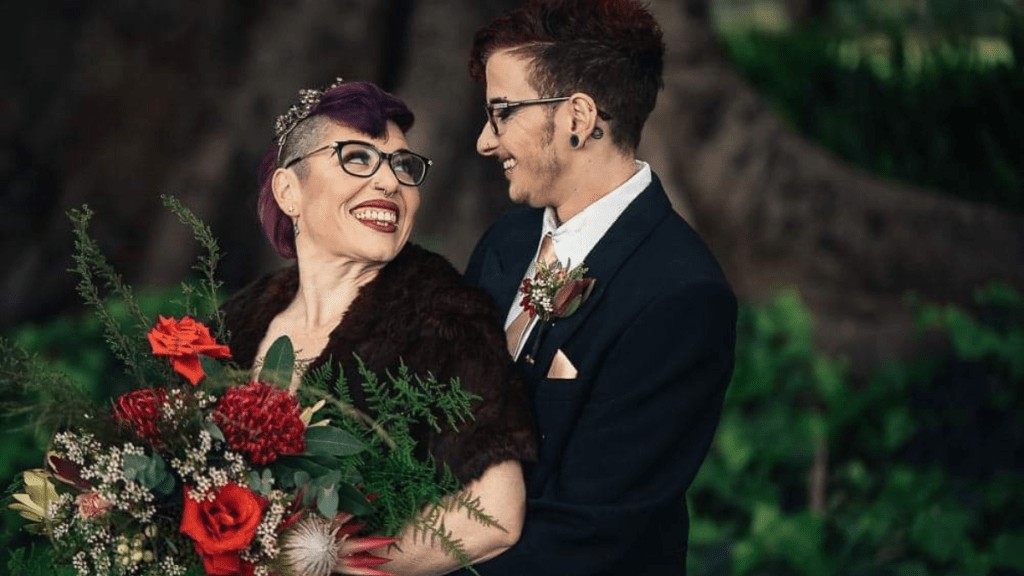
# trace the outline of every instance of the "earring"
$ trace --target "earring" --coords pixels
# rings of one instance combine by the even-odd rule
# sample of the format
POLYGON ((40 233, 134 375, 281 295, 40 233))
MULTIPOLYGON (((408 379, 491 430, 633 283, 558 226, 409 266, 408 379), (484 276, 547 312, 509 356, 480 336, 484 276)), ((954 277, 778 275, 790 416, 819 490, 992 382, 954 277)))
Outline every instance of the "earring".
POLYGON ((591 135, 593 139, 597 140, 601 139, 604 135, 604 132, 601 127, 595 127, 591 135))
POLYGON ((287 210, 289 214, 294 212, 295 208, 294 209, 294 205, 289 205, 288 209, 287 210))
POLYGON ((294 218, 296 219, 293 219, 293 228, 294 236, 297 237, 300 233, 298 218, 294 218))
POLYGON ((580 141, 579 137, 575 134, 571 134, 569 141, 570 145, 572 149, 578 148, 580 141))

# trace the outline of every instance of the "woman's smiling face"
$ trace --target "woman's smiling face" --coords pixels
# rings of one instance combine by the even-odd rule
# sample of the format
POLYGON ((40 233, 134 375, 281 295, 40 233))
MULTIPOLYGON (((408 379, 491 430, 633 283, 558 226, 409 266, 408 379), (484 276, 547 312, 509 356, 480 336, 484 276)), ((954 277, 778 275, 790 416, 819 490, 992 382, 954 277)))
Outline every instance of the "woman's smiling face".
MULTIPOLYGON (((383 160, 375 173, 369 177, 358 177, 345 172, 340 165, 336 148, 332 146, 305 158, 304 176, 297 175, 291 180, 296 189, 279 197, 279 205, 289 216, 298 218, 299 234, 296 238, 296 248, 300 265, 304 256, 316 258, 339 258, 353 261, 386 263, 394 259, 409 239, 420 200, 418 187, 399 183, 387 160, 383 160)), ((384 136, 374 138, 341 124, 331 122, 319 142, 310 151, 339 141, 358 140, 371 144, 382 152, 389 153, 409 148, 403 133, 394 122, 389 121, 384 136)), ((350 159, 347 146, 344 151, 347 161, 359 162, 366 157, 360 153, 350 159)))

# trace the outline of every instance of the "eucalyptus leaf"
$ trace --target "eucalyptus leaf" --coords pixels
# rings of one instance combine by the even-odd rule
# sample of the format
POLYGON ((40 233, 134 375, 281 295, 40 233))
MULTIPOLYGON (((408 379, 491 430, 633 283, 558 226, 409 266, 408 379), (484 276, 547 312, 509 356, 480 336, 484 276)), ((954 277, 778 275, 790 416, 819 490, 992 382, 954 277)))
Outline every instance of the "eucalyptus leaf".
POLYGON ((273 342, 266 354, 259 375, 259 380, 286 388, 290 385, 295 364, 295 355, 291 340, 286 336, 282 336, 273 342))
POLYGON ((306 472, 309 476, 314 477, 322 476, 330 472, 336 466, 333 464, 325 465, 316 461, 315 459, 307 457, 302 457, 290 456, 277 459, 279 465, 293 470, 306 472))
POLYGON ((214 440, 224 443, 226 443, 226 438, 221 429, 215 423, 208 420, 204 420, 203 424, 203 428, 209 433, 214 440))
POLYGON ((366 449, 365 445, 353 435, 341 429, 329 426, 319 426, 321 427, 308 428, 306 432, 306 454, 315 455, 349 456, 357 454, 366 449))
POLYGON ((326 518, 332 518, 337 514, 339 503, 339 497, 337 489, 335 485, 322 487, 318 492, 317 497, 317 510, 326 518))
POLYGON ((122 459, 122 468, 125 478, 129 480, 136 480, 149 464, 149 458, 143 455, 129 454, 125 454, 122 459))

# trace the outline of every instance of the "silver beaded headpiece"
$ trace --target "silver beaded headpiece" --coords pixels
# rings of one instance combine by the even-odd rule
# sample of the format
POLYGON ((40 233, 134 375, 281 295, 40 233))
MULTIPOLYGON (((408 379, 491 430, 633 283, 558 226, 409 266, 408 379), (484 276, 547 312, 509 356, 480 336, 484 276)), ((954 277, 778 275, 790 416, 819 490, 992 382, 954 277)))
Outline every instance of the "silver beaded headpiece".
POLYGON ((280 163, 280 155, 288 136, 302 120, 306 119, 318 104, 323 94, 339 86, 345 81, 339 76, 333 84, 324 89, 302 89, 298 91, 299 98, 298 102, 290 107, 286 113, 277 117, 274 128, 276 140, 278 146, 277 159, 280 163))

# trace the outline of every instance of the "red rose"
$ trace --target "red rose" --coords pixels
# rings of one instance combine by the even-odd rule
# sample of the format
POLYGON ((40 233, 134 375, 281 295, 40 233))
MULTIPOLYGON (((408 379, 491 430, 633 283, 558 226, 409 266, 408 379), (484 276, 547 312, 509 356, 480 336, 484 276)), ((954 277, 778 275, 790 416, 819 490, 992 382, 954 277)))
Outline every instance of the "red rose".
POLYGON ((113 419, 120 424, 129 426, 138 437, 145 440, 155 447, 161 447, 161 434, 157 424, 163 407, 167 402, 167 395, 165 390, 161 388, 149 388, 131 391, 120 396, 113 408, 113 419))
POLYGON ((562 318, 567 317, 574 313, 579 307, 589 296, 595 284, 595 280, 591 278, 582 278, 567 283, 558 290, 553 299, 553 309, 551 316, 555 318, 562 318))
POLYGON ((262 519, 262 513, 266 506, 266 500, 245 488, 232 483, 221 488, 213 501, 196 502, 189 495, 189 490, 186 486, 184 505, 180 531, 194 540, 196 552, 202 557, 206 574, 224 576, 251 575, 254 567, 252 563, 241 560, 240 553, 248 548, 262 519))
POLYGON ((214 358, 230 358, 230 351, 227 346, 216 343, 206 326, 187 316, 178 321, 173 318, 165 318, 160 315, 157 325, 147 334, 154 355, 170 357, 174 370, 195 385, 205 376, 197 355, 201 354, 214 358))
POLYGON ((252 463, 262 465, 274 461, 281 455, 302 453, 305 449, 305 438, 306 426, 301 419, 301 409, 296 399, 284 390, 265 383, 255 381, 243 386, 228 389, 218 403, 213 413, 214 422, 220 427, 231 449, 245 454, 252 463))

